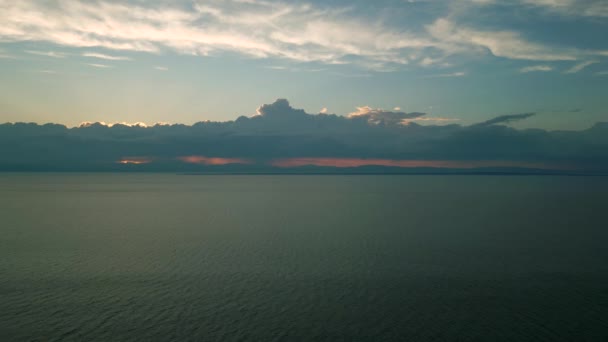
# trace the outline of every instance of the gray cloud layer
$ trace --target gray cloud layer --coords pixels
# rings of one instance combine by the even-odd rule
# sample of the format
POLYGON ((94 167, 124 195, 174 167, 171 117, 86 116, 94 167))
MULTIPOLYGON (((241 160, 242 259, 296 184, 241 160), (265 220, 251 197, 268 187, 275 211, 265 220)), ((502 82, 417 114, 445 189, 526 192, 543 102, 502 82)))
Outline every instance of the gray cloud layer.
POLYGON ((486 126, 496 124, 505 123, 509 123, 515 121, 523 120, 530 117, 534 116, 536 113, 522 113, 520 114, 512 114, 499 116, 495 118, 476 124, 478 126, 486 126))
POLYGON ((608 171, 608 123, 599 123, 584 131, 548 131, 537 129, 519 130, 503 125, 514 120, 522 120, 534 114, 530 113, 502 116, 471 126, 452 125, 436 126, 424 126, 411 122, 403 124, 401 120, 425 116, 421 113, 411 113, 383 111, 364 107, 359 109, 358 115, 342 116, 323 114, 312 115, 291 107, 285 99, 258 108, 258 114, 251 117, 242 116, 234 121, 220 122, 200 122, 193 125, 158 125, 151 127, 116 125, 110 127, 99 123, 87 124, 73 128, 52 124, 41 125, 21 123, 0 125, 0 170, 101 170, 112 168, 119 160, 151 162, 145 167, 153 168, 160 165, 169 170, 179 170, 184 160, 208 163, 221 163, 223 158, 234 160, 246 160, 257 165, 268 165, 269 161, 287 158, 372 158, 390 160, 458 161, 464 163, 482 161, 503 165, 529 163, 546 164, 548 168, 561 168, 584 171, 608 171), (183 156, 200 156, 188 160, 183 156), (199 157, 220 158, 211 160, 199 157))

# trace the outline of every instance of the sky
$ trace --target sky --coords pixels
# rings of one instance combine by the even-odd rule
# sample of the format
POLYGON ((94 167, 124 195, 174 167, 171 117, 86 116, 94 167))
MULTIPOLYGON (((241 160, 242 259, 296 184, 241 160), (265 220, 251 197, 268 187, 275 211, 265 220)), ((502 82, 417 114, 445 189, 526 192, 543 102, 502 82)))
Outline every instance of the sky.
POLYGON ((347 117, 363 112, 426 113, 406 120, 422 125, 472 125, 506 115, 533 114, 522 120, 502 122, 518 129, 583 130, 608 119, 608 2, 601 0, 471 0, 465 1, 397 0, 355 1, 185 0, 80 1, 0 0, 0 122, 59 123, 73 128, 83 122, 168 123, 192 124, 201 121, 226 121, 257 114, 256 109, 281 97, 310 114, 329 113, 347 117))

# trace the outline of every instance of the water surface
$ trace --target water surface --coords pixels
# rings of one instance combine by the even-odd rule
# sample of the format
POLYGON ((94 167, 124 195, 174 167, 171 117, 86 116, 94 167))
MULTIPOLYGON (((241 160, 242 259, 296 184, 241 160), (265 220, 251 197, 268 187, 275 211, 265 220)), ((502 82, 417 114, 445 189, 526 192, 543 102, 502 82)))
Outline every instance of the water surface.
POLYGON ((0 341, 442 341, 608 341, 608 179, 599 177, 473 176, 198 176, 159 174, 0 174, 0 341))

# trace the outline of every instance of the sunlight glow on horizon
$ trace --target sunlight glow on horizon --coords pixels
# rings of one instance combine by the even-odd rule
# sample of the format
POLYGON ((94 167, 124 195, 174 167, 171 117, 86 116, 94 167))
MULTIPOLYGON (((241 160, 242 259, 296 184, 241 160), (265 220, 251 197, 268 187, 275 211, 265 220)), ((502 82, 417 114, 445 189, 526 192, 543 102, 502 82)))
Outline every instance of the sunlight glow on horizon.
POLYGON ((309 166, 346 168, 368 166, 384 166, 389 167, 412 168, 430 167, 431 168, 460 168, 464 169, 494 167, 515 167, 545 169, 571 169, 571 167, 564 165, 551 165, 544 163, 517 161, 503 161, 499 160, 495 161, 487 160, 456 161, 452 160, 410 160, 388 159, 343 158, 316 158, 297 158, 275 159, 269 165, 282 168, 309 166))
POLYGON ((124 157, 124 158, 116 162, 119 164, 132 164, 134 165, 147 164, 151 163, 153 160, 149 158, 143 157, 124 157))
MULTIPOLYGON (((237 165, 261 165, 280 168, 293 168, 311 166, 319 167, 352 168, 371 166, 406 168, 444 168, 463 169, 486 168, 527 168, 547 170, 574 170, 578 168, 564 164, 508 160, 417 160, 395 159, 365 158, 298 157, 294 158, 278 158, 270 160, 256 160, 248 158, 222 157, 212 157, 197 155, 176 157, 175 159, 184 163, 208 166, 237 165)), ((124 157, 115 163, 131 165, 150 164, 160 159, 151 157, 124 157)))
POLYGON ((209 157, 203 156, 194 155, 192 156, 188 156, 178 157, 177 159, 185 163, 191 164, 212 165, 218 165, 239 164, 253 164, 253 161, 248 159, 238 158, 209 157))

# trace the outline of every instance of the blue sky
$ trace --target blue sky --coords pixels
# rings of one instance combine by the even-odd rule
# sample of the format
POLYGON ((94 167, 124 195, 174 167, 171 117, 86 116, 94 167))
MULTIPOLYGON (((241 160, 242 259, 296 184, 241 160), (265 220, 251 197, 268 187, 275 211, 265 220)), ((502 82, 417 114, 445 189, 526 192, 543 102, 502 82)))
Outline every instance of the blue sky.
POLYGON ((366 106, 388 110, 427 113, 419 124, 475 123, 500 115, 534 112, 538 115, 512 124, 517 128, 582 129, 607 119, 608 98, 608 1, 516 0, 510 2, 487 0, 453 1, 394 0, 362 1, 309 1, 219 0, 201 1, 0 1, 0 122, 55 122, 73 126, 85 121, 192 123, 205 120, 230 120, 242 115, 252 116, 259 105, 287 97, 293 106, 314 114, 323 111, 344 116, 366 106))

